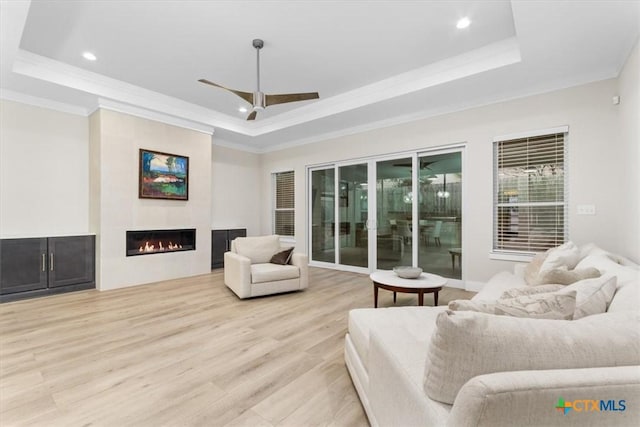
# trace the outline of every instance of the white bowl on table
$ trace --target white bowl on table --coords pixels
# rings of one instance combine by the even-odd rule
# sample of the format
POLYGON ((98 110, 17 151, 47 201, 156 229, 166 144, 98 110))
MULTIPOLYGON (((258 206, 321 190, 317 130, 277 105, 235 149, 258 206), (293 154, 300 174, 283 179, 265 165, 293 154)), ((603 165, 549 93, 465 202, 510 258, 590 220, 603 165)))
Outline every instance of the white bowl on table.
POLYGON ((403 266, 398 266, 393 268, 394 273, 399 277, 407 279, 413 279, 417 278, 421 275, 423 270, 419 267, 403 266))

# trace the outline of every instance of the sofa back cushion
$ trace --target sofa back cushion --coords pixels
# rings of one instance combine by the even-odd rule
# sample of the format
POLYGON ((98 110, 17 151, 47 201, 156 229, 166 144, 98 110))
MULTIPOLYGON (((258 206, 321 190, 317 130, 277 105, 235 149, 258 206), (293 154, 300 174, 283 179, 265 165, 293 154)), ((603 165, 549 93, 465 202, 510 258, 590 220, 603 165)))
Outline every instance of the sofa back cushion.
POLYGON ((273 255, 280 251, 279 235, 269 235, 271 236, 247 237, 238 237, 233 242, 233 248, 235 248, 235 252, 250 259, 252 264, 261 263, 269 263, 273 255))
POLYGON ((424 379, 424 390, 429 398, 452 405, 459 390, 470 379, 483 374, 506 371, 583 368, 613 366, 640 365, 640 313, 632 312, 608 313, 590 316, 575 321, 517 318, 473 312, 458 312, 446 311, 438 315, 435 330, 430 341, 424 379))

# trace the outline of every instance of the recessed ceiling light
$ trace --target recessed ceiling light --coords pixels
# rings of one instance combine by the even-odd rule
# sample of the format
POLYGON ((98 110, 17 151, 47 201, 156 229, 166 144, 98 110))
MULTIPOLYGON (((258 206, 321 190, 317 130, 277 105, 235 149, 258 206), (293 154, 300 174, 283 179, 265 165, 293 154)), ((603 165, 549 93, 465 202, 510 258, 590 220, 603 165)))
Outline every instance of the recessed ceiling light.
POLYGON ((471 22, 469 18, 468 17, 464 17, 457 21, 456 27, 459 29, 462 29, 467 28, 470 24, 471 22))
POLYGON ((92 61, 96 61, 97 59, 97 57, 93 53, 86 51, 87 52, 83 52, 82 56, 87 60, 92 61))
POLYGON ((248 111, 246 107, 240 107, 239 106, 238 111, 242 113, 246 113, 248 111))

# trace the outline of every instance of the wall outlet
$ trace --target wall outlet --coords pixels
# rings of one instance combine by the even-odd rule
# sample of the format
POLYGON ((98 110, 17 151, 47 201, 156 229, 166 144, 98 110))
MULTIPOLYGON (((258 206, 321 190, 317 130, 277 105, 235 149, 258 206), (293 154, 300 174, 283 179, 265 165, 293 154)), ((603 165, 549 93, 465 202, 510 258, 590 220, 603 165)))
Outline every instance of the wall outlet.
POLYGON ((577 215, 596 215, 596 210, 595 205, 577 205, 577 215))

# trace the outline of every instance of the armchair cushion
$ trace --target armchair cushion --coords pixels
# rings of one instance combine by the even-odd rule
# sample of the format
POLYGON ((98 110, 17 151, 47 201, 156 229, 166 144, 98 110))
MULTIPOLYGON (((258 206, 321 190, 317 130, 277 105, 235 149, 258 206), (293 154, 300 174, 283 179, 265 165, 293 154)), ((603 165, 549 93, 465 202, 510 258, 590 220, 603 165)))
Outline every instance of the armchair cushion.
POLYGON ((233 241, 236 253, 250 259, 252 264, 269 263, 273 255, 280 251, 279 235, 269 235, 271 236, 247 237, 238 237, 233 241))
POLYGON ((269 263, 263 263, 259 264, 251 264, 251 283, 253 284, 292 279, 296 279, 300 277, 300 270, 298 267, 290 265, 281 265, 269 263))

